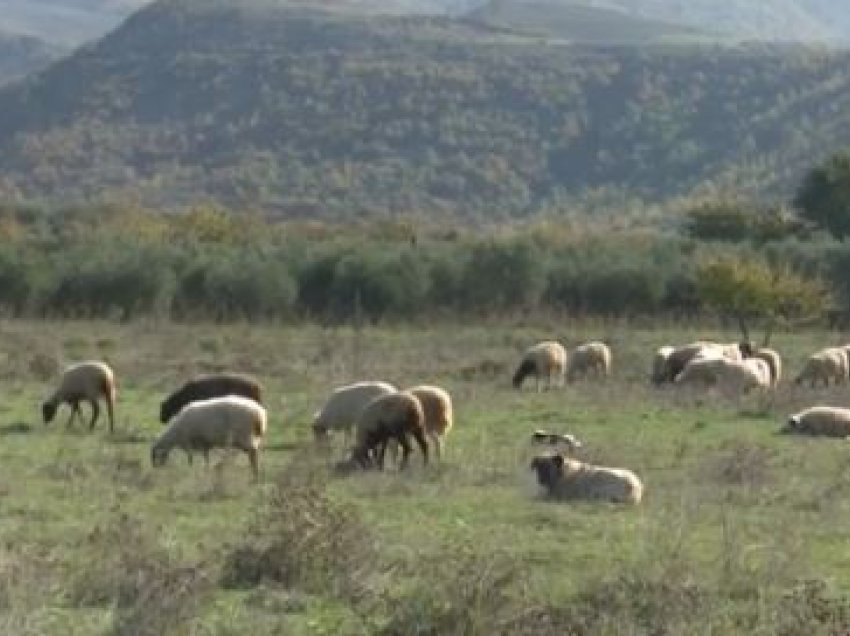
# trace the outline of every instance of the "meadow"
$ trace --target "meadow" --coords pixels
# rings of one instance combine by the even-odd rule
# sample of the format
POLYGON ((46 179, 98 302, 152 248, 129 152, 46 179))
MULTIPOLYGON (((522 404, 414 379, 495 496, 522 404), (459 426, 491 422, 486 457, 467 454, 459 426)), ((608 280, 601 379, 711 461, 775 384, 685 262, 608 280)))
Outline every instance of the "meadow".
POLYGON ((815 347, 845 342, 839 332, 811 331, 775 334, 773 344, 785 356, 786 379, 774 395, 740 397, 649 386, 648 369, 656 346, 706 337, 735 341, 737 335, 709 324, 653 326, 617 321, 575 321, 564 316, 482 322, 342 327, 311 325, 3 321, 0 330, 0 634, 739 634, 836 634, 850 631, 850 446, 843 441, 777 435, 787 414, 816 403, 850 406, 849 386, 825 389, 798 388, 787 380, 815 347), (382 378, 402 386, 425 382, 443 384, 455 398, 455 421, 442 462, 424 468, 415 454, 409 471, 334 476, 329 465, 346 453, 340 440, 327 455, 312 445, 310 418, 333 386, 364 378, 382 378), (150 443, 159 432, 158 403, 171 389, 193 373, 226 369, 253 373, 263 381, 271 421, 258 484, 252 484, 245 455, 218 451, 209 467, 175 452, 163 469, 150 467, 150 443), (546 502, 539 497, 530 469, 529 434, 537 427, 572 432, 586 443, 580 455, 597 463, 633 468, 646 484, 644 503, 633 509, 604 504, 546 502), (509 378, 523 348, 544 337, 570 344, 604 337, 614 350, 614 376, 606 382, 579 382, 551 392, 512 391, 509 378), (64 364, 93 357, 109 361, 119 378, 116 432, 64 426, 67 410, 45 427, 38 410, 64 364))

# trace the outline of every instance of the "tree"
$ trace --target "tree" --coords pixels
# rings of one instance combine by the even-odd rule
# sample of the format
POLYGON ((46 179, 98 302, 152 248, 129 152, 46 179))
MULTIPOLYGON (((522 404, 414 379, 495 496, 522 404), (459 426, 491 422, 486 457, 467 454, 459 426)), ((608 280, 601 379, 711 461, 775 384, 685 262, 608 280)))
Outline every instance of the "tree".
POLYGON ((757 324, 765 329, 764 345, 768 345, 773 329, 778 326, 788 327, 823 315, 831 307, 831 294, 819 281, 803 277, 787 268, 773 267, 765 261, 738 257, 723 257, 699 266, 697 272, 697 286, 699 297, 706 306, 737 321, 745 340, 750 341, 750 328, 757 324))
POLYGON ((838 238, 850 235, 850 153, 844 152, 834 155, 822 164, 812 169, 805 178, 796 195, 794 203, 801 211, 804 217, 816 223, 838 238))

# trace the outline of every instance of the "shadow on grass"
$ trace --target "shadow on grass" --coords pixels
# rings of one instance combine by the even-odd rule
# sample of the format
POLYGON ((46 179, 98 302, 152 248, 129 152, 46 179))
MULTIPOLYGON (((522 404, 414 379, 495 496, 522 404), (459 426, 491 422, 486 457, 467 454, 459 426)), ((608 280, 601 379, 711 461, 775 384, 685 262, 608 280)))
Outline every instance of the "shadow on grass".
POLYGON ((0 426, 0 436, 23 434, 28 434, 32 432, 33 426, 24 422, 16 422, 0 426))
POLYGON ((110 443, 117 444, 140 444, 152 442, 152 437, 149 435, 137 430, 129 430, 127 431, 120 431, 108 436, 107 438, 110 443))

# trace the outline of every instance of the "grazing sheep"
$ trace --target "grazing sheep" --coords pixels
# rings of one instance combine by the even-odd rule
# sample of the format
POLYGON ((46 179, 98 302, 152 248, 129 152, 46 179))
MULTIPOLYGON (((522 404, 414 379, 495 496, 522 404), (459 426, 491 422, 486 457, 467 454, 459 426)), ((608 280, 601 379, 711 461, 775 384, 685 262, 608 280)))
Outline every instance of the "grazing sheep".
POLYGON ((513 377, 512 382, 514 388, 520 388, 525 378, 532 374, 535 378, 537 391, 539 391, 541 378, 545 377, 547 381, 547 387, 551 388, 554 382, 562 384, 567 364, 567 352, 560 343, 552 341, 545 341, 532 346, 525 351, 520 364, 513 377))
POLYGON ((348 436, 357 419, 367 404, 377 397, 397 392, 397 388, 387 382, 377 381, 362 381, 339 387, 332 392, 321 409, 314 414, 313 425, 314 435, 317 441, 326 440, 330 431, 341 430, 348 436))
POLYGON ((426 434, 432 443, 438 460, 441 458, 442 446, 444 439, 453 426, 453 406, 450 394, 441 387, 429 385, 420 385, 407 389, 407 392, 415 396, 419 401, 422 407, 425 419, 424 424, 426 434))
POLYGON ((571 383, 577 376, 586 377, 591 373, 598 377, 607 377, 611 374, 612 356, 610 347, 602 342, 595 341, 578 346, 572 350, 568 357, 568 365, 567 378, 571 383))
POLYGON ((658 348, 653 358, 651 379, 652 383, 657 385, 667 381, 667 368, 669 357, 675 349, 674 347, 668 345, 658 348))
POLYGON ((410 435, 415 439, 421 450, 424 464, 428 464, 428 449, 425 426, 425 414, 418 398, 408 392, 403 391, 379 396, 372 400, 362 411, 356 421, 356 444, 352 452, 351 463, 367 469, 375 459, 379 471, 383 469, 385 451, 390 439, 395 439, 402 448, 401 470, 405 468, 412 449, 409 440, 410 435))
POLYGON ((548 496, 558 499, 574 499, 605 500, 618 503, 639 504, 642 498, 643 486, 639 478, 631 470, 596 466, 565 457, 559 454, 536 456, 531 463, 531 469, 536 471, 538 483, 544 488, 548 496))
POLYGON ((784 433, 790 433, 845 438, 850 436, 850 409, 825 406, 814 406, 789 417, 785 426, 780 430, 784 433))
POLYGON ((229 373, 218 373, 198 376, 186 382, 178 389, 172 393, 160 404, 160 422, 165 424, 184 407, 191 402, 229 395, 237 395, 252 399, 262 405, 261 387, 257 380, 246 375, 229 373))
POLYGON ((566 447, 569 452, 573 452, 583 447, 583 445, 573 434, 557 433, 553 433, 542 430, 537 430, 532 433, 531 439, 532 444, 552 446, 556 447, 562 445, 566 447))
POLYGON ((806 361, 800 373, 795 380, 795 384, 801 384, 805 381, 809 382, 811 387, 815 386, 817 382, 822 382, 825 386, 829 385, 830 380, 834 380, 836 384, 844 382, 848 375, 848 360, 846 352, 838 348, 827 348, 812 354, 806 361))
POLYGON ((82 419, 80 402, 84 400, 90 402, 92 413, 89 429, 93 429, 100 414, 99 399, 103 398, 106 404, 110 432, 114 431, 114 411, 116 396, 116 390, 114 373, 106 363, 95 361, 87 361, 67 367, 62 374, 59 386, 49 399, 42 404, 42 412, 45 425, 52 421, 60 404, 67 403, 73 408, 65 426, 70 426, 78 413, 82 419))
POLYGON ((782 373, 782 360, 780 354, 775 350, 768 348, 760 348, 752 353, 752 358, 757 358, 765 361, 770 369, 771 379, 771 386, 775 387, 780 381, 782 373))
POLYGON ((685 368, 677 377, 675 381, 679 385, 698 384, 709 386, 719 385, 739 391, 746 392, 754 388, 770 388, 770 370, 768 364, 762 359, 754 358, 737 361, 722 356, 714 357, 706 357, 698 356, 691 360, 685 368))
POLYGON ((152 465, 156 467, 164 465, 171 450, 176 447, 186 451, 188 463, 192 464, 192 452, 196 450, 203 452, 205 460, 209 462, 209 450, 213 448, 235 448, 247 453, 254 478, 259 478, 258 454, 267 430, 267 414, 265 408, 252 399, 236 395, 229 395, 191 402, 178 413, 152 446, 151 455, 152 465))
POLYGON ((674 348, 667 356, 664 373, 657 376, 663 379, 656 383, 673 382, 691 360, 698 356, 705 358, 720 357, 739 361, 750 356, 752 352, 752 345, 747 342, 724 344, 707 341, 697 341, 686 345, 674 348))

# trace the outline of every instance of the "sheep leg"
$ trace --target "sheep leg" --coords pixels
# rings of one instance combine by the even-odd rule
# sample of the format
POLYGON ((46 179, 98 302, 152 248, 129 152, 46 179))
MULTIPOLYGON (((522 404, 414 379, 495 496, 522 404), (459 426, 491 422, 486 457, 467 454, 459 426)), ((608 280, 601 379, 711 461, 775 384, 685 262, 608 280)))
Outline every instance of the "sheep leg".
POLYGON ((247 452, 253 476, 255 482, 259 481, 258 449, 252 448, 245 451, 247 452))
POLYGON ((376 457, 376 461, 378 469, 382 471, 384 467, 385 455, 389 440, 389 438, 385 438, 377 444, 375 449, 376 457))
POLYGON ((66 428, 70 428, 75 418, 78 413, 80 414, 80 418, 82 419, 82 415, 78 401, 70 401, 71 413, 66 423, 66 428))
MULTIPOLYGON (((407 465, 409 456, 412 451, 412 448, 408 440, 406 435, 402 433, 397 436, 398 443, 402 448, 402 457, 400 465, 400 470, 404 470, 407 465)), ((426 464, 427 462, 427 450, 426 452, 426 464)))
POLYGON ((428 465, 428 446, 426 436, 424 430, 418 429, 414 431, 413 430, 412 434, 418 445, 420 449, 423 456, 423 465, 428 465))
POLYGON ((100 408, 98 402, 94 398, 89 400, 92 410, 92 415, 91 420, 89 426, 91 431, 93 430, 100 413, 100 408))
POLYGON ((114 433, 114 403, 111 397, 107 395, 106 404, 107 412, 109 424, 109 429, 110 433, 114 433))
POLYGON ((441 462, 442 447, 442 441, 440 435, 434 433, 429 436, 434 447, 436 459, 441 462))

